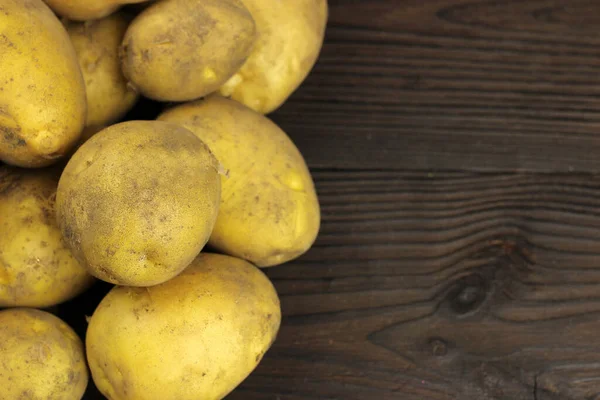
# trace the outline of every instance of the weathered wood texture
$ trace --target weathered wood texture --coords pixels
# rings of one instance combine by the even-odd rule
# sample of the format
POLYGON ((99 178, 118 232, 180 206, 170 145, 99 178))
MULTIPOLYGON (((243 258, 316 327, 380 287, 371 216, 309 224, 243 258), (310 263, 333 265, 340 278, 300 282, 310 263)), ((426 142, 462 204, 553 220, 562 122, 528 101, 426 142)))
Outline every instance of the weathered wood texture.
POLYGON ((546 400, 571 399, 592 400, 600 397, 600 177, 585 175, 578 176, 467 174, 319 171, 315 173, 323 209, 323 228, 317 244, 304 258, 288 266, 268 270, 281 296, 285 317, 279 338, 259 368, 229 399, 275 399, 286 400, 317 399, 546 400))
POLYGON ((600 171, 600 10, 600 2, 594 0, 330 0, 330 23, 320 62, 289 104, 275 115, 275 119, 287 128, 303 150, 311 166, 329 168, 392 168, 457 170, 462 169, 493 171, 513 170, 558 171, 600 171))
POLYGON ((466 1, 332 0, 330 29, 320 62, 305 84, 273 118, 290 133, 314 169, 323 207, 323 231, 314 249, 295 264, 268 271, 281 294, 285 318, 279 339, 258 370, 229 399, 310 399, 600 400, 600 178, 591 174, 599 171, 600 137, 598 86, 600 79, 600 1, 466 1), (500 171, 504 174, 429 173, 436 170, 500 171), (580 174, 552 174, 548 172, 585 172, 580 174))

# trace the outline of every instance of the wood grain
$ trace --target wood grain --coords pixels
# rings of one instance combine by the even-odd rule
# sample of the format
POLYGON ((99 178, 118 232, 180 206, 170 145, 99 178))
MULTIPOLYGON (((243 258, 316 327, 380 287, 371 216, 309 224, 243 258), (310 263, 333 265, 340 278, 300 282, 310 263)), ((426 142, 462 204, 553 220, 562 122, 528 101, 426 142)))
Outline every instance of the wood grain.
POLYGON ((600 2, 593 0, 426 0, 330 0, 330 20, 326 41, 319 62, 308 79, 289 102, 272 116, 296 141, 312 166, 326 168, 390 168, 487 171, 600 172, 600 50, 600 2))
POLYGON ((600 399, 600 177, 591 175, 542 175, 334 171, 322 170, 315 173, 323 210, 323 230, 314 248, 300 260, 289 265, 268 270, 280 294, 285 317, 279 339, 255 373, 229 399, 404 399, 519 400, 600 399))

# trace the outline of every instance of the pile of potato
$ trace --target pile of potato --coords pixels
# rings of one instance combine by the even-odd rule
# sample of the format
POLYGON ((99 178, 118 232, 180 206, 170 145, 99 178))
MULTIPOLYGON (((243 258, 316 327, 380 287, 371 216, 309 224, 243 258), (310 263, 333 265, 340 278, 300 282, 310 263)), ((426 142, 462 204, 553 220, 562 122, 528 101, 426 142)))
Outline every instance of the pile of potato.
POLYGON ((272 284, 259 268, 280 265, 306 252, 317 238, 321 213, 313 182, 302 155, 285 133, 264 115, 281 106, 309 74, 321 49, 327 16, 327 0, 0 0, 0 301, 0 399, 59 400, 81 399, 89 382, 88 366, 97 388, 110 400, 191 400, 222 399, 251 373, 274 341, 281 322, 280 302, 272 284), (66 323, 44 309, 75 298, 98 279, 115 284, 90 317, 84 344, 66 323), (163 111, 155 120, 122 120, 142 96, 165 104, 163 111), (202 251, 207 243, 212 252, 202 251))

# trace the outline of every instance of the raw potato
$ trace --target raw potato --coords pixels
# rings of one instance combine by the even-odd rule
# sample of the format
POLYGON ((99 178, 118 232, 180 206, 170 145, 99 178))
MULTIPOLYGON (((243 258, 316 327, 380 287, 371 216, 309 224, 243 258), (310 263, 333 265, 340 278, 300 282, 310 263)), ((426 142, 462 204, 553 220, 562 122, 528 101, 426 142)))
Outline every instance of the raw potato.
POLYGON ((103 19, 85 22, 67 22, 66 27, 76 52, 83 75, 86 87, 88 110, 86 124, 89 127, 110 125, 119 119, 133 107, 138 97, 137 93, 128 85, 120 67, 119 48, 129 23, 129 18, 124 13, 119 12, 103 19))
POLYGON ((140 3, 148 1, 149 0, 44 0, 56 13, 67 18, 78 21, 85 21, 95 19, 99 19, 105 17, 119 9, 122 5, 140 3))
POLYGON ((62 233, 77 259, 96 277, 115 284, 135 286, 147 286, 162 283, 180 273, 197 255, 206 243, 214 225, 220 200, 219 164, 206 145, 189 131, 175 124, 155 121, 132 121, 111 126, 96 134, 78 149, 65 168, 59 182, 56 203, 57 217, 62 233))
POLYGON ((78 139, 84 126, 86 113, 85 87, 74 50, 64 27, 48 7, 40 0, 2 0, 0 23, 0 160, 23 167, 40 167, 52 164, 58 158, 66 154, 78 139))
POLYGON ((255 20, 257 31, 257 39, 252 53, 239 72, 234 75, 220 90, 221 94, 231 97, 257 111, 266 114, 275 110, 299 87, 314 65, 321 50, 328 13, 327 0, 287 0, 283 1, 263 0, 242 0, 255 20))
POLYGON ((102 301, 92 316, 87 333, 86 346, 88 360, 94 381, 101 392, 111 400, 221 400, 246 378, 257 365, 276 337, 281 321, 280 304, 274 288, 263 272, 245 261, 222 255, 201 253, 197 259, 179 276, 163 284, 148 288, 115 287, 102 301))
POLYGON ((180 124, 193 132, 211 148, 215 155, 229 172, 229 178, 222 181, 222 200, 216 224, 210 239, 210 244, 225 253, 249 260, 261 267, 277 265, 293 259, 306 251, 312 244, 317 236, 320 224, 320 208, 312 179, 302 156, 293 143, 281 129, 267 118, 234 101, 213 94, 206 99, 178 106, 162 114, 158 119, 180 124))
POLYGON ((0 166, 0 307, 24 306, 29 307, 49 307, 65 301, 81 293, 92 283, 93 279, 87 272, 74 258, 70 250, 66 247, 56 221, 54 209, 54 200, 60 171, 48 169, 34 171, 0 166))
POLYGON ((0 379, 0 399, 29 400, 76 400, 82 398, 89 379, 85 359, 83 343, 75 333, 66 323, 49 313, 35 309, 19 308, 0 311, 0 379))
POLYGON ((255 28, 253 19, 248 11, 239 0, 163 0, 149 7, 136 17, 130 26, 123 41, 122 52, 122 67, 125 75, 142 94, 153 99, 163 101, 184 101, 198 98, 215 91, 241 67, 249 54, 255 37, 255 28))

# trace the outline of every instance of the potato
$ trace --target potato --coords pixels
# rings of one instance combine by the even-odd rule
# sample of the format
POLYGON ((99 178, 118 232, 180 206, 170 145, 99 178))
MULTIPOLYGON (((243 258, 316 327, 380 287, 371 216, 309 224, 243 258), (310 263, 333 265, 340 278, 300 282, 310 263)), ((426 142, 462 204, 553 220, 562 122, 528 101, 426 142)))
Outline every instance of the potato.
POLYGON ((98 19, 105 17, 119 9, 122 5, 146 2, 147 0, 44 0, 56 13, 72 20, 83 21, 98 19))
POLYGON ((116 13, 103 19, 85 22, 66 22, 66 27, 76 52, 83 75, 86 87, 88 109, 86 123, 87 127, 106 126, 112 124, 126 114, 134 105, 138 97, 137 93, 128 85, 120 67, 119 48, 129 23, 129 18, 123 13, 116 13))
POLYGON ((85 87, 73 47, 63 26, 49 8, 40 0, 2 0, 0 18, 0 161, 24 167, 39 167, 49 165, 68 152, 78 139, 84 126, 86 111, 85 87))
POLYGON ((54 200, 60 172, 54 169, 28 170, 0 166, 0 307, 24 306, 29 307, 49 307, 65 301, 81 293, 92 283, 93 279, 87 272, 74 258, 70 250, 66 247, 56 221, 54 209, 54 200))
POLYGON ((288 0, 284 1, 262 0, 242 0, 256 21, 257 37, 253 51, 244 65, 220 90, 222 95, 231 97, 257 111, 266 114, 275 110, 299 87, 314 65, 321 50, 327 18, 327 0, 288 0))
POLYGON ((197 259, 179 276, 163 284, 148 288, 115 287, 102 301, 91 318, 86 337, 87 356, 93 379, 100 391, 111 400, 221 400, 251 373, 275 339, 280 325, 281 316, 279 300, 273 286, 260 270, 243 260, 221 255, 201 253, 197 259))
POLYGON ((147 286, 162 283, 180 273, 196 256, 207 242, 217 215, 220 198, 219 164, 206 145, 189 131, 174 124, 155 121, 132 121, 111 126, 96 134, 79 148, 65 168, 59 182, 56 201, 57 219, 63 235, 76 258, 96 277, 115 284, 137 286, 147 286))
POLYGON ((183 101, 198 98, 217 90, 241 67, 250 52, 255 36, 254 22, 249 12, 239 0, 163 0, 149 7, 136 17, 128 29, 122 45, 122 67, 125 75, 142 94, 153 99, 163 101, 183 101))
POLYGON ((305 252, 313 243, 319 230, 320 220, 319 204, 310 174, 301 155, 293 143, 281 129, 267 118, 234 101, 213 95, 205 99, 175 107, 162 114, 158 119, 180 124, 193 132, 208 145, 229 172, 229 178, 222 181, 222 200, 216 224, 210 239, 210 244, 222 252, 249 260, 261 267, 277 265, 292 259, 305 252))
POLYGON ((82 398, 88 382, 88 374, 82 342, 72 329, 63 321, 49 313, 35 309, 19 308, 0 311, 0 376, 0 399, 13 400, 76 400, 82 398))

